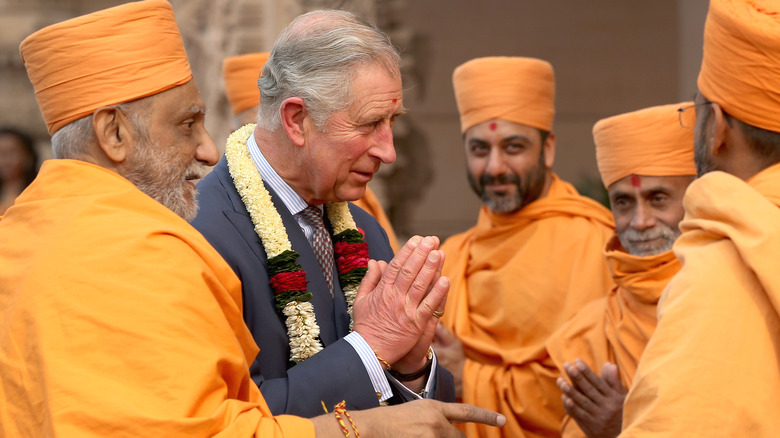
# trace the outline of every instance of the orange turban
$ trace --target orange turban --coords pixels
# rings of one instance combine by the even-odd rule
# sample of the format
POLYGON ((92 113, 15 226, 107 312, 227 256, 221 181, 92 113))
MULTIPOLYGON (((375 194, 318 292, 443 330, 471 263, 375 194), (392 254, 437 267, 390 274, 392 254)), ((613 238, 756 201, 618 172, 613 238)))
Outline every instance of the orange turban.
POLYGON ((703 59, 698 81, 698 87, 701 93, 710 100, 719 104, 726 112, 747 123, 770 131, 780 132, 780 118, 776 117, 780 109, 780 3, 775 0, 711 0, 705 27, 703 59))
POLYGON ((260 101, 260 96, 257 82, 261 74, 261 70, 271 53, 267 52, 249 54, 226 58, 223 62, 223 75, 225 83, 226 94, 234 115, 251 108, 259 105, 260 101))
POLYGON ((533 127, 551 132, 555 112, 554 105, 555 86, 552 66, 547 62, 539 59, 518 57, 485 57, 471 60, 457 67, 453 74, 453 83, 460 116, 462 132, 477 124, 493 119, 500 119, 533 127))
POLYGON ((90 114, 100 107, 122 103, 149 96, 188 82, 193 77, 171 5, 166 0, 148 0, 123 5, 82 16, 47 27, 32 34, 21 43, 20 49, 28 75, 34 87, 38 104, 51 135, 67 124, 90 114))
POLYGON ((697 175, 694 159, 694 137, 693 130, 684 128, 680 125, 677 110, 680 106, 692 105, 692 101, 678 104, 656 106, 599 120, 593 127, 593 135, 596 146, 597 164, 604 184, 607 188, 615 182, 629 175, 664 176, 697 175))

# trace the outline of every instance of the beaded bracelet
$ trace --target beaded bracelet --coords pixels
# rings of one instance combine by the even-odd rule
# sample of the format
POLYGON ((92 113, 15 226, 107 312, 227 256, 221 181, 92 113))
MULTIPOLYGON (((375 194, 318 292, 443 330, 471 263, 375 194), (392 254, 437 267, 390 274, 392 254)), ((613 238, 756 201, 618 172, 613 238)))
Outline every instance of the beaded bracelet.
POLYGON ((380 357, 376 349, 373 350, 373 351, 376 357, 379 362, 385 365, 387 370, 391 370, 392 369, 389 363, 380 357))
POLYGON ((349 431, 346 425, 343 420, 342 415, 347 418, 354 433, 356 438, 360 438, 358 430, 351 416, 347 411, 345 405, 345 401, 342 401, 334 406, 334 414, 341 427, 342 431, 345 435, 345 438, 349 438, 349 431))

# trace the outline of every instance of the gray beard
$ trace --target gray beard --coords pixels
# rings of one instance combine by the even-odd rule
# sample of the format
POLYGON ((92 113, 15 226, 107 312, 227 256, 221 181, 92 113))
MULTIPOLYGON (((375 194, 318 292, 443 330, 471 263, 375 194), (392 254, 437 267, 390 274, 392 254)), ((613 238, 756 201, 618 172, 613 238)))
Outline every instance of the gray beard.
POLYGON ((134 168, 123 176, 133 183, 143 192, 190 223, 198 213, 197 191, 184 181, 185 176, 204 176, 207 170, 205 165, 197 161, 193 161, 183 172, 177 170, 182 166, 175 162, 173 158, 163 153, 160 153, 158 145, 143 144, 138 146, 138 153, 134 160, 134 168))

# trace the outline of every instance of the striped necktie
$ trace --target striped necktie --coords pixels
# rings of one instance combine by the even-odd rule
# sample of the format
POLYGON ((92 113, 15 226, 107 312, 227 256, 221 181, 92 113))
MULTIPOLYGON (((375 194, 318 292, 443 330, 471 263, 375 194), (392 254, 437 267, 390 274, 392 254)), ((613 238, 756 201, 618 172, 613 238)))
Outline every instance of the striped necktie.
POLYGON ((330 290, 331 296, 333 298, 334 282, 333 274, 334 266, 333 245, 329 234, 325 226, 321 211, 318 207, 310 205, 301 212, 303 218, 314 230, 312 238, 312 246, 330 290))

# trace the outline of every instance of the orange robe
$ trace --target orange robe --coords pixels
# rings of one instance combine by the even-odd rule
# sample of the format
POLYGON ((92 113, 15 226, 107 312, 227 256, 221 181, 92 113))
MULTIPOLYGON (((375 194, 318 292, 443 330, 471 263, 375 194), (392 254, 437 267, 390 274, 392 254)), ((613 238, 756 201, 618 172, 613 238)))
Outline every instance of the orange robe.
MULTIPOLYGON (((563 367, 564 362, 572 362, 579 357, 599 375, 604 362, 616 363, 622 384, 626 389, 630 388, 640 358, 655 329, 657 321, 657 303, 665 287, 680 268, 680 263, 671 250, 654 256, 640 257, 629 254, 622 247, 615 235, 607 245, 605 254, 613 279, 617 285, 605 298, 591 302, 555 333, 547 343, 548 352, 560 375, 566 376, 563 367)), ((561 437, 568 438, 586 436, 572 418, 566 415, 561 426, 561 437)))
POLYGON ((258 350, 242 318, 240 282, 226 263, 194 228, 123 178, 107 169, 80 161, 52 160, 45 162, 38 177, 0 221, 0 432, 0 436, 113 437, 165 436, 212 437, 314 437, 312 421, 289 416, 273 417, 247 370, 258 350))
POLYGON ((400 249, 398 240, 391 223, 377 197, 369 187, 366 187, 366 191, 363 197, 353 202, 355 204, 373 216, 387 233, 388 239, 393 251, 397 253, 400 249))
POLYGON ((475 227, 446 241, 442 247, 447 256, 443 273, 452 279, 443 323, 462 341, 466 357, 463 376, 463 401, 507 415, 507 425, 498 429, 469 423, 465 427, 469 437, 530 437, 557 436, 564 413, 552 365, 542 363, 547 357, 545 343, 551 334, 585 304, 604 295, 613 286, 602 253, 605 243, 614 232, 611 213, 598 203, 577 194, 573 186, 555 177, 548 195, 511 214, 495 214, 483 207, 475 227))
POLYGON ((746 182, 723 172, 711 172, 690 185, 684 199, 686 215, 681 225, 683 233, 673 249, 683 265, 681 271, 669 284, 660 301, 658 326, 644 353, 625 404, 622 437, 779 437, 780 431, 780 239, 780 163, 756 175, 746 182))

